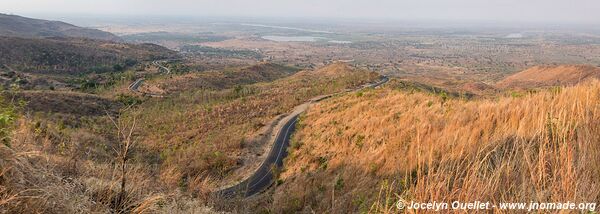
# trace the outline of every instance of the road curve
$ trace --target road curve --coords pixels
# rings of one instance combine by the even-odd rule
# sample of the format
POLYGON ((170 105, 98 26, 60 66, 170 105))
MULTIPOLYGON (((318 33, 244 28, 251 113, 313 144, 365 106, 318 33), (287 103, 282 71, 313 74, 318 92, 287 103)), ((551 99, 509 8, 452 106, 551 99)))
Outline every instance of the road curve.
MULTIPOLYGON (((132 92, 138 93, 152 97, 165 97, 162 95, 158 94, 154 94, 141 92, 138 90, 144 80, 144 78, 139 78, 129 85, 129 90, 134 91, 132 92)), ((172 71, 170 69, 166 67, 161 64, 161 61, 156 60, 151 63, 159 68, 159 71, 165 71, 166 74, 168 74, 172 71)))
MULTIPOLYGON (((170 74, 171 70, 170 69, 166 67, 161 64, 161 61, 155 60, 157 61, 154 61, 151 63, 159 68, 159 71, 164 70, 166 74, 170 74)), ((169 60, 164 60, 167 61, 169 60)))
MULTIPOLYGON (((282 168, 284 159, 288 153, 287 148, 289 145, 291 137, 295 130, 299 115, 305 111, 301 110, 289 115, 287 120, 278 132, 273 145, 267 157, 258 169, 250 177, 234 186, 218 191, 214 194, 219 197, 231 198, 234 197, 248 197, 264 191, 273 184, 274 180, 273 172, 282 168)), ((374 83, 370 83, 356 89, 345 91, 348 92, 355 91, 367 88, 376 88, 389 81, 388 76, 383 76, 380 81, 374 83)), ((335 93, 337 94, 326 95, 311 99, 309 103, 318 102, 341 93, 335 93)))

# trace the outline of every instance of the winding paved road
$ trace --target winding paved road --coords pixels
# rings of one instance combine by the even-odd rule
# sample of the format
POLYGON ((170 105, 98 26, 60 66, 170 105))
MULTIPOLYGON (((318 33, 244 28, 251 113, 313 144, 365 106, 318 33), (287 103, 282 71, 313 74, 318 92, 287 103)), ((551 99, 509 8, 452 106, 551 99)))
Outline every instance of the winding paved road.
POLYGON ((140 93, 142 93, 138 91, 139 86, 143 83, 144 79, 145 78, 140 78, 138 79, 129 85, 129 89, 132 91, 140 93))
MULTIPOLYGON (((153 63, 151 64, 153 64, 159 68, 159 71, 162 70, 166 71, 166 74, 170 74, 171 70, 170 69, 166 67, 161 64, 161 61, 155 60, 157 61, 153 61, 153 63)), ((165 60, 166 63, 169 60, 165 60)))
MULTIPOLYGON (((132 83, 130 84, 128 88, 132 91, 136 93, 139 93, 150 96, 151 97, 164 97, 163 95, 157 94, 143 93, 138 90, 144 80, 144 78, 143 77, 136 80, 132 83)), ((151 63, 159 68, 159 71, 163 71, 162 70, 166 71, 166 74, 168 74, 172 71, 170 69, 166 67, 161 64, 161 61, 156 60, 151 63)))
MULTIPOLYGON (((216 192, 217 196, 228 198, 239 196, 246 197, 262 192, 272 185, 274 181, 273 173, 275 169, 281 169, 283 166, 283 159, 288 155, 287 148, 289 145, 291 137, 295 130, 299 115, 307 109, 304 109, 300 111, 296 111, 287 117, 289 119, 281 121, 285 123, 279 130, 272 147, 267 157, 256 172, 245 180, 231 187, 216 192)), ((375 88, 389 81, 389 77, 383 76, 379 82, 367 84, 355 90, 349 90, 345 92, 355 91, 366 88, 375 88)), ((309 104, 323 100, 341 93, 322 96, 311 99, 308 103, 309 104)))

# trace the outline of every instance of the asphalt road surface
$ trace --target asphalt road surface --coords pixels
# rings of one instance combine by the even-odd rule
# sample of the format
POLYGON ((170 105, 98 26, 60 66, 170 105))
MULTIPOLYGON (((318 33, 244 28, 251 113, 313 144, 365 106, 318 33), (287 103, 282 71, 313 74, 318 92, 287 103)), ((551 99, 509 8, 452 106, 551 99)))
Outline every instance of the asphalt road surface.
MULTIPOLYGON (((219 196, 227 198, 238 197, 247 197, 261 192, 267 189, 273 184, 274 180, 273 171, 282 169, 284 159, 287 155, 287 150, 292 135, 295 130, 295 127, 298 121, 299 113, 287 121, 279 131, 275 139, 274 144, 265 160, 256 172, 247 179, 236 185, 222 190, 215 193, 219 196)), ((379 82, 364 85, 358 89, 349 91, 354 91, 366 88, 376 88, 389 81, 389 77, 383 76, 379 82)), ((319 101, 331 96, 325 96, 317 101, 319 101)))
POLYGON ((263 163, 259 168, 252 176, 240 183, 232 187, 222 190, 219 194, 224 197, 244 196, 245 197, 253 195, 266 189, 273 183, 273 173, 275 169, 281 169, 284 159, 287 155, 287 148, 290 142, 290 138, 295 130, 298 116, 295 116, 288 121, 282 128, 276 138, 274 145, 263 163))
POLYGON ((132 91, 136 92, 140 92, 138 90, 139 86, 143 83, 144 78, 140 78, 138 79, 131 84, 129 85, 129 89, 132 91))
MULTIPOLYGON (((138 90, 144 80, 144 78, 139 78, 129 85, 129 90, 133 91, 134 92, 139 93, 152 97, 162 97, 164 96, 159 94, 143 93, 138 90)), ((167 75, 168 74, 171 72, 170 69, 162 65, 160 61, 154 61, 151 63, 159 68, 159 71, 165 71, 167 75)))
MULTIPOLYGON (((162 70, 166 71, 166 74, 170 74, 171 70, 168 68, 162 65, 160 61, 153 61, 153 63, 151 64, 153 64, 159 68, 159 71, 162 70)), ((164 60, 167 61, 169 60, 164 60)))

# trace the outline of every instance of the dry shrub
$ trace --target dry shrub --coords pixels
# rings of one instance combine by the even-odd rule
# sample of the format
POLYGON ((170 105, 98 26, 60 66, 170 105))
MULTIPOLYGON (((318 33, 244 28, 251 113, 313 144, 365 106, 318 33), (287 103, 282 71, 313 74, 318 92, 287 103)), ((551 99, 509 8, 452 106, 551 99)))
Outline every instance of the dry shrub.
POLYGON ((128 183, 123 195, 120 187, 121 175, 117 169, 120 165, 113 162, 106 163, 106 158, 102 157, 100 161, 87 159, 83 155, 85 150, 93 150, 98 141, 91 142, 95 137, 85 132, 76 133, 71 137, 76 146, 82 143, 87 146, 70 148, 47 138, 35 131, 34 125, 25 119, 21 119, 14 133, 12 144, 14 150, 0 143, 0 154, 0 173, 0 200, 2 204, 0 211, 10 213, 140 213, 157 212, 161 209, 157 204, 163 197, 155 192, 161 191, 149 176, 149 167, 145 164, 128 164, 125 176, 128 183), (30 152, 16 152, 17 148, 20 151, 32 151, 30 152))
POLYGON ((20 154, 9 148, 0 144, 0 212, 13 213, 77 213, 102 210, 102 207, 95 206, 90 199, 83 194, 82 186, 75 181, 63 179, 44 165, 45 160, 41 159, 38 155, 25 153, 20 154))
POLYGON ((148 212, 157 209, 155 206, 157 202, 161 200, 162 196, 153 192, 155 188, 151 179, 147 177, 146 173, 142 167, 144 166, 130 166, 126 175, 127 185, 123 195, 121 195, 120 178, 120 174, 111 169, 108 170, 100 168, 95 168, 98 170, 102 170, 102 172, 97 172, 94 177, 89 177, 83 181, 86 187, 86 193, 96 202, 103 204, 108 207, 114 212, 119 213, 135 213, 148 212))
POLYGON ((175 214, 180 214, 196 213, 201 214, 226 213, 224 212, 217 212, 213 208, 202 203, 199 200, 192 198, 176 193, 164 197, 157 203, 161 205, 156 209, 156 213, 175 214))
POLYGON ((189 184, 189 190, 198 198, 203 201, 207 201, 209 198, 211 193, 215 190, 216 186, 214 179, 208 175, 200 175, 202 176, 197 176, 190 181, 189 184))
POLYGON ((236 164, 236 160, 213 148, 200 144, 174 151, 163 164, 161 176, 161 180, 167 184, 184 189, 188 189, 195 190, 191 183, 196 179, 202 179, 207 177, 213 177, 221 179, 232 166, 236 164))
POLYGON ((440 201, 472 201, 509 202, 522 201, 559 202, 563 201, 590 202, 600 202, 600 170, 597 166, 600 162, 600 81, 591 81, 576 86, 533 93, 520 98, 506 97, 468 101, 457 99, 446 99, 432 94, 403 92, 387 89, 368 91, 327 101, 312 108, 303 119, 295 139, 297 145, 288 158, 284 184, 275 195, 275 208, 286 211, 310 208, 319 211, 355 212, 373 210, 364 204, 386 207, 376 202, 377 191, 385 178, 396 182, 391 188, 402 198, 421 202, 440 201), (335 189, 336 177, 344 179, 344 187, 335 189), (291 206, 295 200, 299 200, 300 207, 291 206))
MULTIPOLYGON (((172 189, 163 189, 149 176, 147 164, 133 163, 129 164, 126 177, 128 183, 124 197, 120 198, 120 175, 115 168, 118 164, 101 164, 86 160, 81 160, 78 174, 64 174, 64 167, 56 167, 67 162, 67 158, 41 152, 18 153, 0 143, 0 213, 212 213, 212 208, 205 206, 201 200, 184 196, 180 194, 172 195, 166 195, 172 189)), ((206 185, 210 181, 198 181, 197 186, 206 185)), ((24 147, 18 142, 14 142, 14 146, 24 147)), ((15 140, 26 139, 21 136, 15 140)))

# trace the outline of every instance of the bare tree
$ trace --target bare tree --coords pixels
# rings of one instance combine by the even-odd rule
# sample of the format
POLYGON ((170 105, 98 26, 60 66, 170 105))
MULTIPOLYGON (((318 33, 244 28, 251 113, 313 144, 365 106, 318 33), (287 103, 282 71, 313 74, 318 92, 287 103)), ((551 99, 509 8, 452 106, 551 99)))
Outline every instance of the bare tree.
POLYGON ((107 115, 117 130, 118 144, 114 149, 116 153, 115 162, 119 164, 120 178, 119 180, 120 184, 120 188, 116 198, 115 199, 115 207, 122 211, 126 211, 126 202, 127 192, 126 188, 127 180, 126 173, 127 175, 127 163, 130 158, 130 154, 136 143, 133 135, 136 125, 136 119, 137 115, 135 113, 133 117, 130 122, 121 118, 116 120, 107 112, 107 115))

